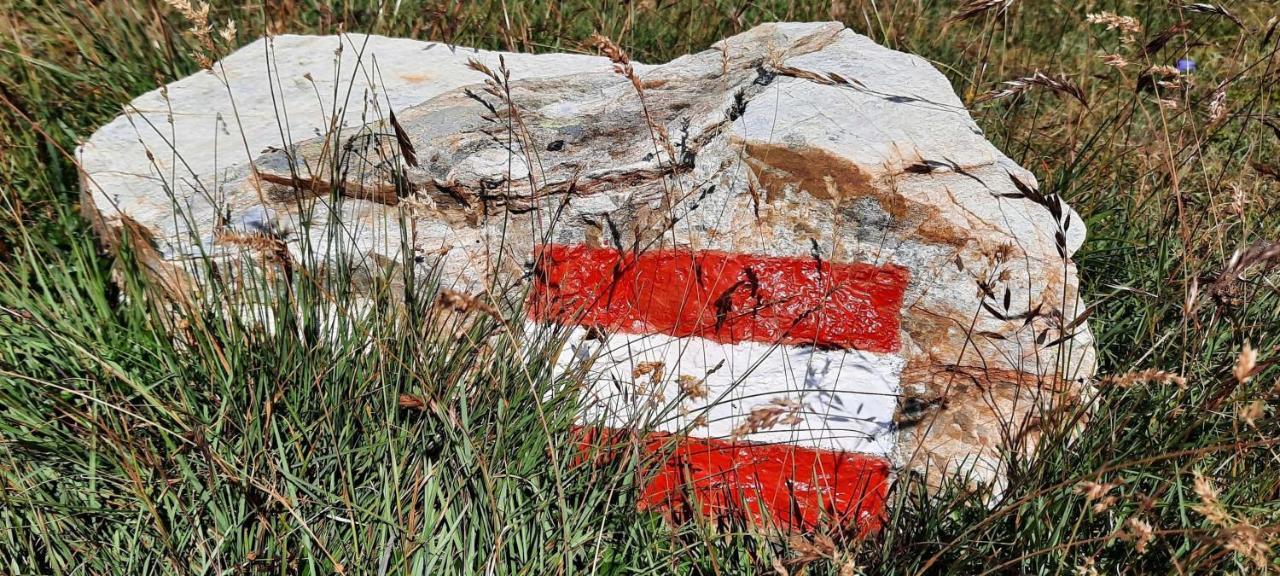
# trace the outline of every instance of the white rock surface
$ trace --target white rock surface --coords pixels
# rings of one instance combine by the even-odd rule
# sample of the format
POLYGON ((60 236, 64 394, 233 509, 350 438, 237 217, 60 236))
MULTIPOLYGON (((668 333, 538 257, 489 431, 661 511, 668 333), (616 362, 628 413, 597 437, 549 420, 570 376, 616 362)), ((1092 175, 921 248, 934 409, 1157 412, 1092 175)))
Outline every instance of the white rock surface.
POLYGON ((279 36, 254 42, 201 72, 140 97, 80 148, 85 210, 109 241, 134 223, 155 241, 153 269, 179 290, 193 256, 227 257, 246 249, 235 237, 268 233, 284 238, 291 253, 302 252, 302 222, 343 221, 342 234, 311 234, 311 248, 362 262, 409 262, 428 254, 454 288, 472 293, 527 276, 534 247, 541 243, 726 251, 902 266, 911 272, 901 316, 901 347, 894 362, 896 405, 892 458, 900 468, 937 473, 969 468, 988 480, 998 475, 998 455, 1010 437, 1033 443, 1038 414, 1080 390, 1094 369, 1092 339, 1085 324, 1072 325, 1082 309, 1071 255, 1085 239, 1083 221, 1056 198, 1040 198, 1032 175, 989 144, 942 74, 920 57, 889 50, 835 23, 764 25, 663 65, 636 65, 644 96, 602 56, 502 54, 381 36, 279 36), (510 107, 485 89, 486 75, 467 65, 472 58, 496 72, 510 72, 510 107), (410 167, 388 121, 394 111, 419 164, 410 167))

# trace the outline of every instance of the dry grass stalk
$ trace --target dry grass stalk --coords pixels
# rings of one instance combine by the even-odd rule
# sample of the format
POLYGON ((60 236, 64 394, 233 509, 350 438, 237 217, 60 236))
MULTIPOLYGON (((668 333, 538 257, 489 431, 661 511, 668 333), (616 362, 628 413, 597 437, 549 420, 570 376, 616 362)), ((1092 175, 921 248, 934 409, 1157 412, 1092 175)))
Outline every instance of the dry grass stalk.
POLYGON ((1183 9, 1189 12, 1211 15, 1222 17, 1227 19, 1243 30, 1245 27, 1242 21, 1237 17, 1228 11, 1225 7, 1218 5, 1206 3, 1190 3, 1183 5, 1183 9))
POLYGON ((399 150, 404 161, 411 167, 419 167, 416 151, 407 132, 399 122, 396 117, 393 111, 389 111, 389 121, 393 128, 399 150))
POLYGON ((479 312, 497 319, 501 318, 496 308, 482 300, 482 295, 471 295, 448 289, 441 289, 435 303, 436 308, 460 313, 479 312))
POLYGON ((732 435, 732 440, 739 440, 750 434, 773 428, 780 424, 794 426, 804 421, 800 413, 803 406, 797 401, 787 398, 776 398, 766 405, 753 408, 747 418, 734 429, 732 435))
MULTIPOLYGON (((486 76, 485 85, 485 92, 501 100, 506 103, 507 100, 504 85, 506 79, 506 74, 501 75, 494 71, 482 62, 474 58, 470 58, 467 63, 467 67, 486 76)), ((490 111, 498 117, 504 116, 495 109, 490 107, 490 111)))
MULTIPOLYGON (((164 0, 168 5, 180 13, 191 25, 190 32, 196 39, 201 49, 193 54, 199 65, 205 69, 211 69, 213 64, 211 54, 215 53, 215 48, 211 37, 212 29, 208 18, 210 7, 206 2, 199 2, 192 4, 190 0, 164 0)), ((234 23, 229 21, 228 28, 223 30, 233 36, 235 31, 234 23)))
POLYGON ((1222 304, 1232 303, 1239 298, 1240 285, 1244 280, 1246 274, 1256 267, 1266 271, 1280 263, 1280 242, 1273 243, 1256 243, 1242 250, 1237 250, 1222 271, 1209 285, 1206 289, 1206 293, 1222 304))
MULTIPOLYGON (((464 90, 464 94, 483 105, 491 116, 481 115, 482 119, 504 123, 510 140, 517 140, 527 166, 536 166, 540 164, 536 158, 531 157, 531 151, 536 149, 532 138, 523 117, 511 96, 510 71, 506 64, 504 56, 498 55, 499 66, 497 72, 473 57, 468 60, 468 67, 485 75, 484 92, 497 99, 503 104, 501 109, 491 104, 482 97, 468 89, 464 90)), ((407 163, 417 166, 417 156, 411 145, 404 147, 408 141, 407 134, 401 139, 398 131, 397 136, 407 163)), ((529 169, 527 178, 531 191, 539 188, 535 171, 529 169)))
POLYGON ((830 558, 838 553, 838 547, 829 535, 818 533, 808 537, 797 534, 791 536, 788 541, 788 547, 794 555, 792 562, 798 564, 805 564, 826 558, 830 558))
POLYGON ((1132 371, 1119 375, 1110 375, 1102 379, 1102 386, 1111 385, 1121 388, 1129 388, 1136 385, 1152 383, 1161 384, 1173 384, 1180 388, 1185 388, 1187 384, 1186 378, 1175 373, 1152 368, 1136 371, 1132 371))
POLYGON ((1154 55, 1162 49, 1175 37, 1186 32, 1189 28, 1191 24, 1187 21, 1180 21, 1158 33, 1142 47, 1142 54, 1147 56, 1154 55))
POLYGON ((600 34, 596 33, 591 36, 591 43, 614 64, 614 72, 629 80, 639 97, 645 121, 655 142, 667 153, 670 165, 675 165, 678 160, 667 129, 655 120, 649 110, 645 97, 645 88, 626 52, 612 40, 600 34))
MULTIPOLYGON (((263 263, 277 266, 284 271, 286 278, 292 278, 293 261, 287 246, 282 239, 265 234, 249 234, 233 232, 229 230, 223 229, 214 233, 214 242, 222 245, 235 246, 246 249, 257 254, 263 263)), ((275 269, 271 267, 267 267, 268 272, 275 269)))
POLYGON ((1101 57, 1104 64, 1117 68, 1124 68, 1130 65, 1130 63, 1124 56, 1117 54, 1106 54, 1101 57))
POLYGON ((865 88, 865 85, 858 80, 845 77, 833 72, 824 73, 811 71, 783 65, 779 63, 770 67, 777 74, 803 79, 822 84, 837 86, 849 86, 857 88, 865 88))
POLYGON ((998 16, 1004 13, 1014 4, 1015 0, 969 0, 960 6, 956 14, 949 19, 949 22, 954 22, 968 20, 994 10, 994 15, 998 16))
POLYGON ((398 398, 398 403, 401 408, 416 410, 421 411, 426 411, 428 407, 428 403, 426 399, 422 397, 408 394, 400 394, 398 398))
POLYGON ((809 574, 808 566, 819 561, 826 560, 837 567, 837 575, 842 576, 854 576, 860 572, 854 557, 844 550, 830 535, 818 532, 807 535, 791 534, 786 545, 792 557, 783 562, 775 558, 772 565, 779 574, 789 573, 788 569, 795 570, 797 574, 809 574))
POLYGON ((1004 88, 991 91, 979 96, 974 103, 979 103, 1016 96, 1020 95, 1037 86, 1046 88, 1056 93, 1068 96, 1078 101, 1087 108, 1089 104, 1083 90, 1064 76, 1050 77, 1037 71, 1031 75, 1003 82, 1004 88))
POLYGON ((1229 84, 1228 82, 1224 81, 1217 86, 1211 95, 1208 104, 1208 120, 1210 124, 1217 124, 1226 118, 1228 110, 1226 104, 1226 90, 1229 84))

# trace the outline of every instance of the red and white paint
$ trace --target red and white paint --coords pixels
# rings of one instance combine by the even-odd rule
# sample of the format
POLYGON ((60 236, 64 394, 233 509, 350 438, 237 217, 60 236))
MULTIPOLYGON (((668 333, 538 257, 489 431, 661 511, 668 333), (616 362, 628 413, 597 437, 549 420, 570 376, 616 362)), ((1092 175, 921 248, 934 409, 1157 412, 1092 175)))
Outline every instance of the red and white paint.
POLYGON ((643 506, 681 505, 686 494, 694 493, 705 513, 716 514, 743 508, 757 522, 765 517, 784 525, 811 526, 822 521, 873 523, 883 506, 891 453, 895 443, 893 421, 904 360, 899 355, 899 319, 908 273, 901 267, 827 263, 814 258, 667 250, 636 253, 582 246, 548 245, 539 248, 529 310, 532 320, 572 326, 556 371, 587 370, 584 424, 617 429, 643 429, 657 432, 647 445, 657 451, 678 438, 664 465, 644 491, 643 506), (784 410, 775 426, 750 431, 743 425, 755 409, 774 406, 784 410), (697 399, 680 390, 683 382, 700 381, 706 395, 697 399), (661 365, 661 378, 641 367, 661 365))

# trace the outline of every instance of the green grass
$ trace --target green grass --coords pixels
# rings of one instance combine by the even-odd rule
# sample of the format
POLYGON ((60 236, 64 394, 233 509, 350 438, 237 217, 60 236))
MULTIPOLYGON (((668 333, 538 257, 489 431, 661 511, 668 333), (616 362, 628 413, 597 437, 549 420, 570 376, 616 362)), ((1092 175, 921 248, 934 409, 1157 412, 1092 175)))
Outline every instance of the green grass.
POLYGON ((952 23, 953 7, 910 2, 846 2, 841 14, 817 2, 631 2, 394 2, 385 7, 363 0, 329 8, 308 0, 217 4, 212 21, 236 20, 244 44, 268 27, 287 32, 333 33, 343 28, 515 51, 584 51, 593 31, 615 38, 642 61, 664 61, 766 20, 841 19, 881 43, 927 57, 948 75, 994 143, 1069 201, 1088 222, 1090 238, 1077 258, 1105 375, 1155 368, 1186 377, 1185 387, 1166 382, 1102 383, 1083 433, 1053 432, 1036 460, 1013 462, 1008 489, 989 503, 957 485, 930 499, 905 477, 894 488, 895 512, 881 532, 865 539, 839 532, 798 540, 737 523, 672 525, 635 508, 636 458, 584 465, 571 436, 574 404, 552 379, 538 350, 520 351, 492 317, 451 314, 432 305, 430 278, 399 307, 387 291, 369 312, 336 319, 320 316, 321 302, 348 302, 344 278, 331 278, 274 304, 274 332, 225 314, 177 309, 154 295, 128 253, 104 254, 76 213, 80 185, 69 151, 137 94, 198 70, 187 22, 162 3, 133 0, 58 3, 0 0, 0 574, 278 573, 558 574, 927 573, 1061 574, 1093 566, 1100 574, 1280 572, 1275 553, 1239 554, 1243 541, 1280 546, 1280 369, 1280 294, 1274 261, 1256 263, 1238 280, 1215 283, 1237 249, 1280 239, 1280 56, 1266 23, 1276 10, 1263 1, 1229 5, 1247 31, 1225 17, 1148 2, 1027 2, 952 23), (978 103, 980 95, 1038 69, 1077 84, 1088 106, 1039 85, 1016 97, 978 103), (1187 56, 1199 62, 1191 85, 1136 90, 1143 69, 1187 56), (1101 9, 1138 18, 1144 27, 1134 44, 1084 18, 1101 9), (1197 472, 1212 483, 1226 518, 1210 519, 1193 483, 1197 472), (1118 484, 1102 511, 1079 492, 1084 481, 1118 484), (1259 352, 1257 372, 1242 382, 1232 371, 1246 342, 1259 352), (1146 55, 1140 47, 1183 19, 1188 28, 1146 55), (1153 527, 1145 546, 1124 537, 1140 521, 1153 527), (1209 104, 1222 84, 1226 115, 1211 122, 1209 104), (1121 54, 1133 63, 1124 69, 1104 65, 1101 54, 1121 54), (1257 401, 1262 415, 1251 423, 1241 416, 1257 401))

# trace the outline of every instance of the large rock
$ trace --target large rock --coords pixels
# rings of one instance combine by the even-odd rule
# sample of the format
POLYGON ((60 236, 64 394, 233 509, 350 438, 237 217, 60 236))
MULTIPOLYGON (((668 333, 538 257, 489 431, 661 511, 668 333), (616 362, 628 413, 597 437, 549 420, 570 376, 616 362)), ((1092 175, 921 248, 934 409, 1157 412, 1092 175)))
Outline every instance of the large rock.
POLYGON ((513 282, 533 285, 533 319, 579 325, 559 365, 563 371, 600 355, 590 373, 614 380, 589 390, 589 404, 611 427, 630 423, 637 391, 618 393, 619 379, 644 382, 648 396, 674 410, 655 426, 714 439, 785 443, 885 457, 897 471, 969 472, 977 479, 999 479, 999 451, 1029 448, 1045 410, 1080 392, 1095 366, 1071 255, 1084 239, 1084 223, 1057 198, 1038 193, 1034 177, 988 143, 942 74, 920 57, 886 49, 837 23, 764 25, 663 65, 634 65, 634 83, 603 56, 502 54, 378 36, 279 36, 257 41, 202 72, 140 97, 81 147, 85 210, 109 240, 129 226, 151 238, 150 267, 175 291, 183 291, 194 255, 228 258, 254 244, 243 239, 272 234, 299 254, 304 216, 312 221, 311 248, 357 263, 436 265, 454 290, 476 293, 513 282), (623 297, 605 284, 626 283, 623 297))

